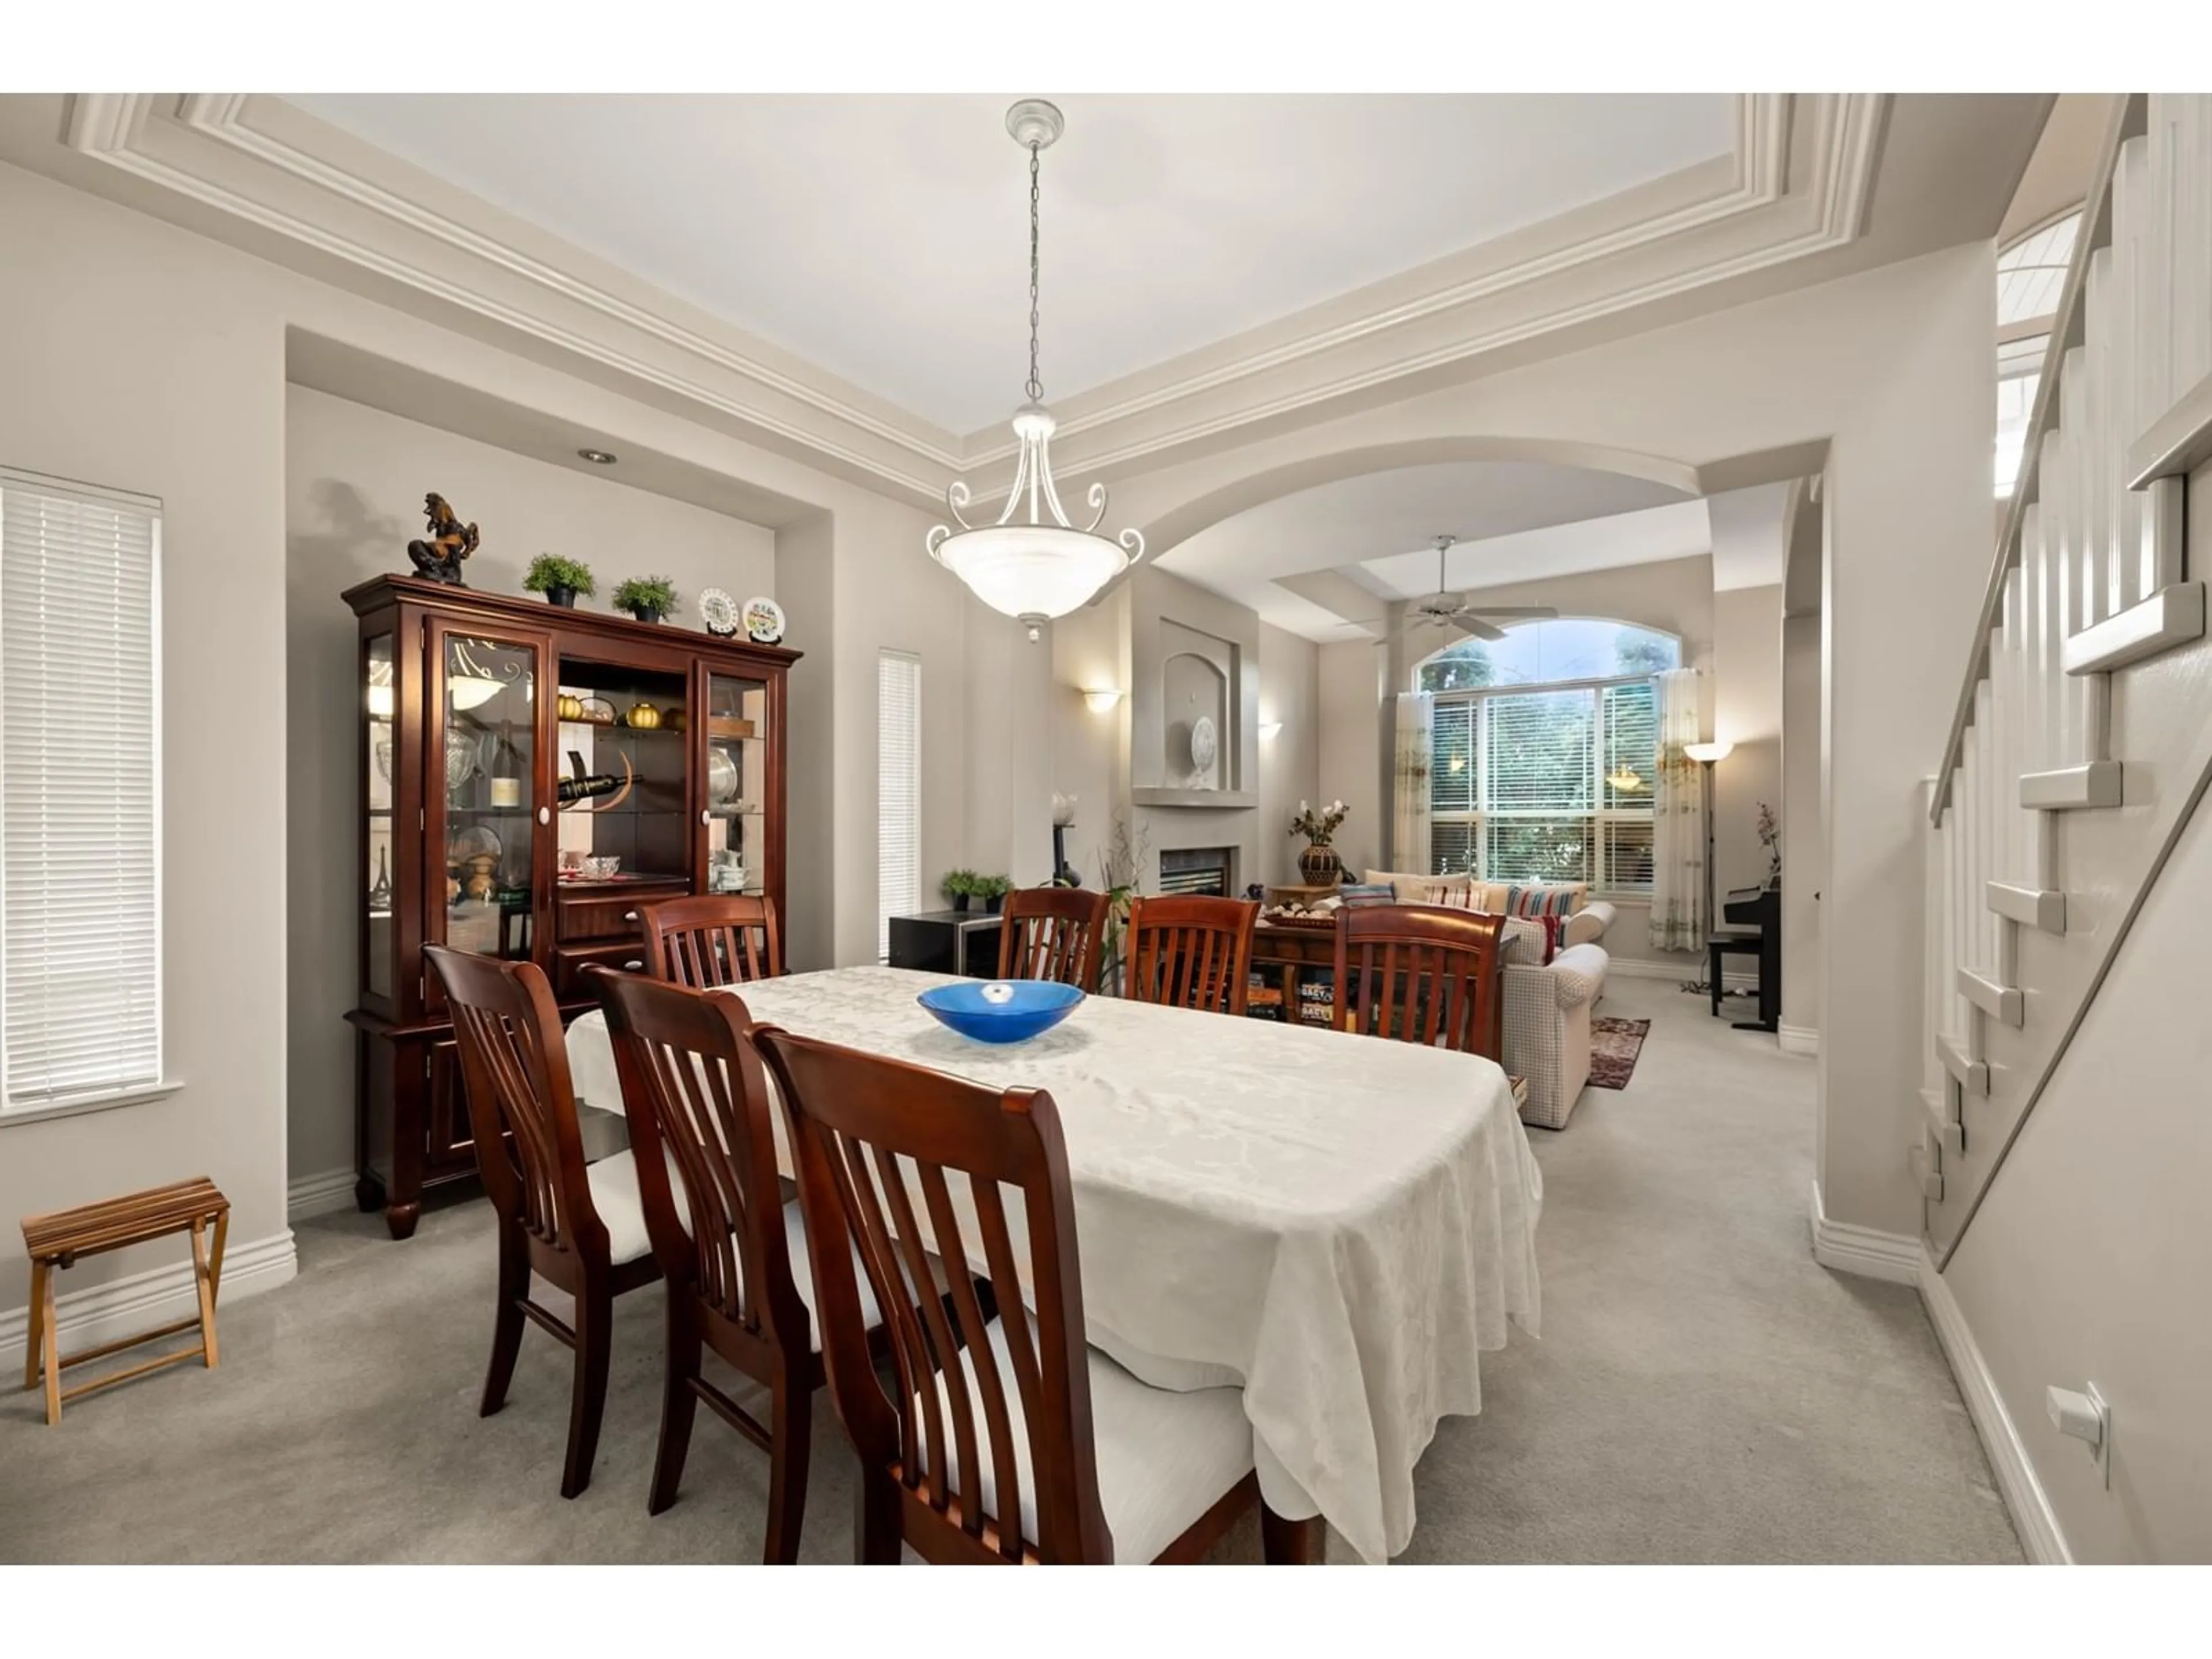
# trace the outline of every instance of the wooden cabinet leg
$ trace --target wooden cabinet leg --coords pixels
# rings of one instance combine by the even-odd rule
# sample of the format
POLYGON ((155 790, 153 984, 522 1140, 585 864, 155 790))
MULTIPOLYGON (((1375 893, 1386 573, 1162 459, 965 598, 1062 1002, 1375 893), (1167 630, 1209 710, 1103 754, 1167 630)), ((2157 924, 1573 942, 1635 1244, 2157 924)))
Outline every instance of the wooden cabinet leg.
POLYGON ((387 1203, 385 1212, 388 1231, 392 1240, 402 1241, 410 1238, 415 1231, 421 1211, 420 1201, 387 1203))

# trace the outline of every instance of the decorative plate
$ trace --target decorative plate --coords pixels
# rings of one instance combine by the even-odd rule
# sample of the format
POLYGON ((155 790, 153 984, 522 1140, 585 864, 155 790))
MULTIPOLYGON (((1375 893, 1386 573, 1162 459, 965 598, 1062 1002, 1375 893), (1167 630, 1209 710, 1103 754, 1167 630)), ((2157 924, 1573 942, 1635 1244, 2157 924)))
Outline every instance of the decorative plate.
POLYGON ((757 643, 774 644, 781 641, 784 635, 785 617, 779 605, 771 599, 755 596, 745 602, 743 611, 744 623, 749 637, 757 643))
POLYGON ((1192 763, 1196 770, 1204 771, 1211 769, 1218 754, 1218 741, 1214 723, 1210 717, 1201 715, 1193 724, 1189 738, 1192 763))
POLYGON ((739 614, 736 602, 729 593, 717 587, 709 587, 702 591, 699 597, 701 614, 709 633, 720 637, 733 637, 739 631, 739 614))
POLYGON ((740 781, 738 769, 733 759, 721 749, 710 747, 708 757, 708 792, 710 801, 715 805, 724 805, 733 799, 738 793, 740 781))

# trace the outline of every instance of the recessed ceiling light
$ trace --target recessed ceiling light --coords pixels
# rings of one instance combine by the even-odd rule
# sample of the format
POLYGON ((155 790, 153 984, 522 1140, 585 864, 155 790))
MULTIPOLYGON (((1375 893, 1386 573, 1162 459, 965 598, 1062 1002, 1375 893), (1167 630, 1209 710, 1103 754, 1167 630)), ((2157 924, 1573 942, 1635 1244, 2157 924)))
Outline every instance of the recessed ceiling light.
POLYGON ((594 465, 614 465, 618 458, 611 453, 592 447, 583 447, 575 452, 580 458, 594 465))

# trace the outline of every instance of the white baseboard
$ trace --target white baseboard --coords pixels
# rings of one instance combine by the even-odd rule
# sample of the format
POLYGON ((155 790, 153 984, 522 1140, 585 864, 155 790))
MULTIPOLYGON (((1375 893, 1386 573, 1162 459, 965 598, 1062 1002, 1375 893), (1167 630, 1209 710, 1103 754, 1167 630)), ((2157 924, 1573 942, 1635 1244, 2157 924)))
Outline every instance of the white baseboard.
MULTIPOLYGON (((125 1337, 196 1314, 198 1303, 188 1243, 180 1236, 172 1241, 185 1258, 180 1261, 74 1291, 65 1290, 70 1278, 83 1268, 65 1269, 58 1283, 58 1340, 64 1352, 125 1337)), ((295 1243, 289 1229, 272 1237, 227 1248, 219 1292, 220 1304, 274 1288, 295 1278, 297 1268, 295 1243)), ((0 1375, 22 1364, 27 1333, 27 1307, 0 1310, 0 1375)))
POLYGON ((1832 1270, 1916 1285, 2026 1553, 2036 1565, 2069 1565, 2074 1559, 2025 1448, 1960 1310, 1921 1240, 1835 1222, 1826 1218, 1818 1181, 1811 1195, 1814 1259, 1832 1270))
POLYGON ((1817 1179, 1812 1188, 1812 1227, 1813 1253, 1816 1261, 1832 1270, 1896 1283, 1918 1284, 1923 1253, 1920 1239, 1834 1221, 1826 1216, 1821 1192, 1817 1179))
POLYGON ((290 1181, 288 1188, 288 1218, 295 1221, 354 1207, 357 1172, 350 1166, 290 1181))
POLYGON ((1780 1048, 1784 1053, 1817 1057, 1820 1051, 1820 1034, 1817 1028, 1779 1024, 1778 1029, 1778 1039, 1780 1048))
POLYGON ((1923 1250, 1918 1285, 1923 1299, 2024 1548, 2032 1562, 2042 1565, 2070 1565, 2074 1558, 1992 1376, 1948 1285, 1923 1250))

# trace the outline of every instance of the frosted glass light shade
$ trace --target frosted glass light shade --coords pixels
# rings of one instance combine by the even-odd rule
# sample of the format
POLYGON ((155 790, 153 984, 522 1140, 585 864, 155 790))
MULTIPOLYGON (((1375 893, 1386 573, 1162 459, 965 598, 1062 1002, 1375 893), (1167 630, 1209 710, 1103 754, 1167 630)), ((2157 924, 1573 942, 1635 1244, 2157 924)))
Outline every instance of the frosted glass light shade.
POLYGON ((1733 750, 1733 743, 1717 740, 1684 744, 1684 753, 1693 761, 1701 763, 1715 763, 1726 758, 1733 750))
POLYGON ((1011 524, 966 531, 945 538, 936 550, 938 558, 986 605, 1008 617, 1031 621, 1063 617, 1079 608, 1130 564, 1129 555, 1122 547, 1099 536, 1053 526, 1011 524))

